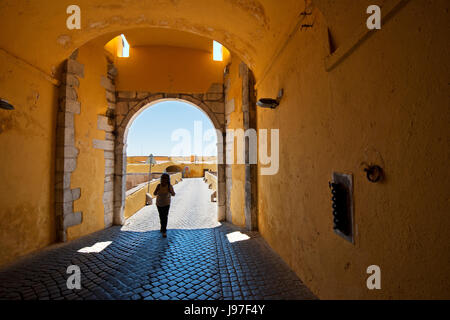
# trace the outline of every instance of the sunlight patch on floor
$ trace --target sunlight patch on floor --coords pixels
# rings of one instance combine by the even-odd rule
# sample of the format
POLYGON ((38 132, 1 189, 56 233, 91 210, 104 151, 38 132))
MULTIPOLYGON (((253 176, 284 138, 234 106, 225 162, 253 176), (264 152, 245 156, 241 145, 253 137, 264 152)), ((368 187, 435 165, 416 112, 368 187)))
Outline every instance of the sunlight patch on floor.
POLYGON ((238 231, 232 233, 230 233, 226 235, 227 237, 229 242, 232 243, 236 242, 243 241, 250 239, 250 237, 249 236, 238 231))
POLYGON ((98 242, 92 246, 90 247, 86 247, 79 250, 78 251, 78 252, 83 253, 98 253, 102 251, 112 243, 112 241, 107 241, 105 242, 98 242))

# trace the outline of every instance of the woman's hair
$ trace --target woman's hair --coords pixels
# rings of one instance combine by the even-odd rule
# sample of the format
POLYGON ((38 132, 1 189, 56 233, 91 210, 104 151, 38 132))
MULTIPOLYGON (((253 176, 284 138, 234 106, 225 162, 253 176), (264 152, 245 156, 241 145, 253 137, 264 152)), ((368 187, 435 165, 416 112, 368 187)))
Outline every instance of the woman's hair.
POLYGON ((168 185, 171 185, 170 176, 169 174, 165 173, 164 172, 161 176, 161 181, 162 183, 163 179, 167 179, 168 185))

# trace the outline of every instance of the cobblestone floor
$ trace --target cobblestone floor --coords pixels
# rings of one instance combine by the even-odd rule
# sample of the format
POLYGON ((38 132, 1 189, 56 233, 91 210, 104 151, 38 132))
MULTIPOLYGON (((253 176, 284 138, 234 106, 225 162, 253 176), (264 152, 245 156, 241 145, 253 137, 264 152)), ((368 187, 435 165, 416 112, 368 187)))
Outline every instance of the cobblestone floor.
POLYGON ((209 201, 211 192, 201 179, 186 179, 175 187, 176 196, 173 200, 169 216, 168 237, 163 239, 159 229, 159 220, 155 205, 144 208, 127 221, 125 226, 106 229, 66 244, 59 244, 29 256, 0 271, 0 299, 66 299, 70 300, 101 299, 190 300, 213 300, 316 299, 313 295, 256 232, 246 232, 228 223, 217 223, 216 204, 209 201), (81 270, 81 289, 68 290, 66 283, 68 276, 66 272, 69 265, 78 265, 81 270), (233 242, 231 236, 250 237, 246 240, 233 242), (102 245, 107 246, 100 250, 93 250, 102 245))

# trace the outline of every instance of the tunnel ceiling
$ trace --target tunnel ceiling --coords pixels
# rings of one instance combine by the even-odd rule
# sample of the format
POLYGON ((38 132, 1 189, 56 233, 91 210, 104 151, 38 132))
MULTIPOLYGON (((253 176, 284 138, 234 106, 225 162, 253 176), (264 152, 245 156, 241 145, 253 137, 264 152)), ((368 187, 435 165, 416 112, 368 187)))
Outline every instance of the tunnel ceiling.
MULTIPOLYGON (((91 40, 108 34, 119 33, 132 29, 155 27, 189 32, 218 41, 242 58, 253 70, 256 76, 262 72, 284 40, 280 35, 287 35, 304 9, 305 2, 297 0, 195 0, 160 0, 146 1, 124 0, 94 0, 62 1, 46 0, 38 1, 16 0, 5 0, 0 3, 0 41, 2 49, 49 74, 54 74, 58 65, 76 49, 91 40), (66 20, 69 16, 66 12, 67 6, 77 4, 81 9, 81 30, 67 30, 66 20)), ((137 32, 131 35, 130 41, 136 40, 143 43, 148 40, 137 32)), ((165 35, 172 37, 170 41, 177 43, 182 40, 169 31, 165 35)), ((196 44, 202 46, 201 41, 196 44)))

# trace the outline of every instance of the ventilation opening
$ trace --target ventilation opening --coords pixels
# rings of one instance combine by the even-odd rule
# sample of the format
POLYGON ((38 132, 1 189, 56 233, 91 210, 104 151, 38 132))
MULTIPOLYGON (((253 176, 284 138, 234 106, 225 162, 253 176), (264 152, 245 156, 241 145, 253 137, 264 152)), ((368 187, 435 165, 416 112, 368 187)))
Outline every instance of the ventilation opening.
POLYGON ((130 47, 128 42, 124 34, 121 34, 122 46, 121 58, 122 57, 129 57, 129 55, 130 47))
POLYGON ((216 61, 223 61, 223 47, 219 42, 215 41, 213 41, 213 60, 216 61))
POLYGON ((130 46, 124 34, 122 34, 114 38, 105 45, 105 50, 112 54, 114 56, 120 57, 122 58, 126 58, 130 57, 130 46))

